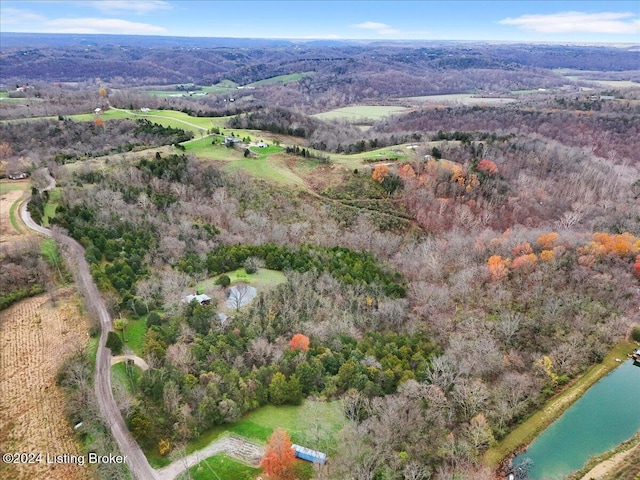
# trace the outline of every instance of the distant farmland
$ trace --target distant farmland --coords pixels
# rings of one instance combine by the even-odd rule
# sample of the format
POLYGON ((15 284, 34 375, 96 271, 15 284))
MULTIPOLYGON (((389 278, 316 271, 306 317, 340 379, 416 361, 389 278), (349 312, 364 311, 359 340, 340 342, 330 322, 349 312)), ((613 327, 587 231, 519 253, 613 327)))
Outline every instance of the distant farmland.
POLYGON ((393 114, 400 114, 406 112, 408 109, 404 107, 394 106, 383 106, 363 105, 361 106, 353 106, 340 108, 322 113, 313 115, 313 116, 322 120, 346 120, 352 123, 357 123, 364 124, 374 122, 393 114))

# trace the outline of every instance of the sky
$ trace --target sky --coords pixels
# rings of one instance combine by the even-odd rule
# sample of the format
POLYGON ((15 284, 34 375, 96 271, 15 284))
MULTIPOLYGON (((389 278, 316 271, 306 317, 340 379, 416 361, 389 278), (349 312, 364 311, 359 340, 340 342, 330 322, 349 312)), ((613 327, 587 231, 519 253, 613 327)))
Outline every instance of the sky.
POLYGON ((322 0, 249 1, 183 0, 2 0, 0 4, 0 32, 93 33, 205 37, 307 39, 442 40, 528 41, 537 42, 640 43, 640 1, 588 0, 560 1, 542 0, 510 1, 484 1, 358 0, 354 1, 322 0))

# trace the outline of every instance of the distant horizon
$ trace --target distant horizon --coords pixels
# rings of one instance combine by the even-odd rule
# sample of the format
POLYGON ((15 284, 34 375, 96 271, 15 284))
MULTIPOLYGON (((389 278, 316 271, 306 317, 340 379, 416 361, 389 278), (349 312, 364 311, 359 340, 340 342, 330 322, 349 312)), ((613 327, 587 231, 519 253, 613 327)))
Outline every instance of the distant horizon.
POLYGON ((470 41, 536 43, 640 44, 640 9, 636 0, 512 1, 408 1, 404 0, 367 2, 351 0, 258 1, 98 0, 3 0, 0 6, 0 31, 11 33, 105 35, 135 35, 192 38, 235 38, 310 41, 470 41))
POLYGON ((400 39, 361 38, 339 39, 277 37, 244 37, 210 36, 166 35, 103 33, 69 33, 47 32, 21 32, 1 31, 0 36, 8 35, 41 36, 92 37, 124 37, 154 39, 171 39, 214 40, 218 39, 222 40, 273 41, 280 41, 306 43, 320 42, 335 43, 356 43, 360 42, 391 43, 410 43, 414 44, 427 43, 456 43, 519 44, 536 44, 584 46, 640 46, 640 42, 608 41, 564 41, 542 40, 503 40, 481 39, 474 40, 464 39, 446 39, 442 38, 426 39, 400 39))

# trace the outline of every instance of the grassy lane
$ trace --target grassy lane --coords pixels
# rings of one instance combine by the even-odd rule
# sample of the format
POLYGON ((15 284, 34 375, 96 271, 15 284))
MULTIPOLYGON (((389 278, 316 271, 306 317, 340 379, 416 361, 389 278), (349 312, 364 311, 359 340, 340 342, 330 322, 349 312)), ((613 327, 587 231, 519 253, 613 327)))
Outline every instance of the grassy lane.
POLYGON ((25 234, 25 232, 22 228, 22 224, 19 217, 16 213, 19 206, 22 201, 22 197, 11 204, 9 213, 10 217, 10 221, 14 229, 21 235, 25 234))
POLYGON ((617 358, 625 360, 628 353, 634 349, 635 343, 624 341, 616 345, 605 358, 602 363, 592 366, 587 372, 559 394, 548 401, 542 409, 537 412, 503 439, 498 444, 487 451, 484 458, 486 464, 493 467, 497 466, 504 458, 521 447, 530 443, 548 426, 559 417, 593 385, 621 363, 615 362, 617 358))

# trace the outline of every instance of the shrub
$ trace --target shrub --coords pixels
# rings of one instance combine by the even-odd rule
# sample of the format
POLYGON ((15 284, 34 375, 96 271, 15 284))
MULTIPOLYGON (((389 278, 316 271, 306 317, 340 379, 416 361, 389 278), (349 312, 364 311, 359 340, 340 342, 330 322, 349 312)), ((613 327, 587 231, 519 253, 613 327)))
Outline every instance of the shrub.
POLYGON ((215 280, 215 284, 221 286, 219 287, 225 288, 229 286, 231 282, 230 277, 227 275, 222 275, 215 280))
POLYGON ((154 325, 161 325, 161 320, 162 320, 160 316, 157 312, 151 312, 147 318, 146 324, 148 328, 154 325))
POLYGON ((639 342, 640 342, 640 326, 637 326, 633 328, 631 332, 631 337, 634 341, 639 342))
POLYGON ((122 341, 119 335, 114 331, 109 331, 106 343, 106 347, 110 349, 113 354, 117 354, 121 353, 122 349, 122 341))

